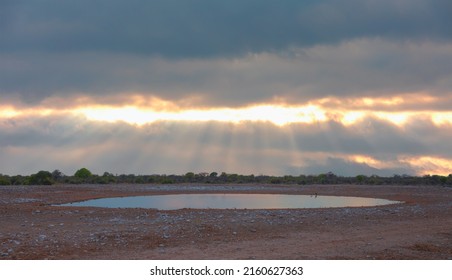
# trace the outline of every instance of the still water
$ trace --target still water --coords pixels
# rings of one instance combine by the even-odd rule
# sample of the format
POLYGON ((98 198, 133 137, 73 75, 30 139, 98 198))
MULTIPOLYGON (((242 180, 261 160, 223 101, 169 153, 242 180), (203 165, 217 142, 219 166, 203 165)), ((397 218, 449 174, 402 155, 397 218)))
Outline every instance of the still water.
POLYGON ((122 197, 97 199, 65 204, 60 206, 75 206, 117 208, 149 208, 161 210, 174 210, 186 208, 195 209, 282 209, 305 208, 353 207, 374 206, 392 204, 401 202, 382 199, 354 197, 326 196, 293 195, 277 194, 229 194, 186 194, 122 197))

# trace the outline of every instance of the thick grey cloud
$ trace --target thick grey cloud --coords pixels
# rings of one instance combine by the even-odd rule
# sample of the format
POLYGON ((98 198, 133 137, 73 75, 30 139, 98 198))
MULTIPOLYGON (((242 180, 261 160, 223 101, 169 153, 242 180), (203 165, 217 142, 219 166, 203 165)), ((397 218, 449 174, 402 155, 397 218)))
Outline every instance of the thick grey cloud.
POLYGON ((412 167, 407 164, 402 164, 398 167, 392 168, 384 168, 380 169, 372 167, 365 163, 359 163, 334 157, 330 157, 324 162, 312 161, 308 161, 308 164, 304 167, 299 168, 302 174, 318 174, 330 172, 334 171, 334 173, 341 176, 352 176, 363 175, 370 176, 374 175, 383 176, 393 176, 394 174, 403 175, 401 174, 415 175, 415 171, 412 167))
POLYGON ((84 94, 98 97, 127 92, 138 92, 176 101, 198 95, 205 105, 235 105, 262 102, 281 97, 295 103, 327 96, 377 96, 422 91, 439 96, 450 93, 452 70, 452 16, 452 4, 446 0, 384 0, 308 1, 238 0, 226 1, 192 0, 183 1, 173 0, 150 1, 88 0, 68 1, 46 0, 8 0, 0 2, 0 97, 21 100, 28 103, 37 103, 48 97, 84 94))
POLYGON ((279 127, 263 122, 234 124, 214 122, 191 123, 183 122, 160 122, 139 127, 121 123, 90 122, 80 117, 47 116, 39 118, 17 118, 13 120, 4 120, 0 122, 0 157, 5 160, 0 161, 0 170, 4 173, 15 174, 19 173, 26 174, 45 169, 49 170, 60 169, 69 175, 83 165, 98 173, 106 171, 117 173, 139 173, 143 174, 164 173, 182 174, 189 171, 200 172, 221 171, 244 174, 314 174, 332 171, 339 175, 375 174, 379 175, 406 174, 417 174, 423 172, 422 166, 412 166, 402 159, 426 156, 432 157, 451 158, 452 144, 448 141, 452 132, 452 126, 437 127, 426 121, 415 121, 406 127, 403 132, 389 123, 373 119, 367 119, 352 126, 345 126, 333 122, 320 124, 301 124, 279 127), (351 161, 354 155, 368 156, 388 165, 379 169, 368 164, 351 161))
MULTIPOLYGON (((334 46, 319 46, 307 49, 293 49, 284 54, 264 53, 229 59, 222 58, 210 59, 192 59, 174 60, 133 55, 113 55, 106 53, 39 54, 31 53, 16 55, 0 55, 0 92, 3 96, 20 95, 25 101, 37 103, 47 97, 83 94, 95 97, 112 96, 129 92, 158 96, 164 99, 178 100, 198 95, 203 105, 235 105, 264 102, 280 97, 296 103, 329 96, 344 97, 371 96, 375 97, 401 95, 406 93, 421 92, 442 98, 450 95, 452 83, 452 44, 413 43, 397 43, 375 39, 352 41, 334 46)), ((444 107, 446 101, 442 100, 434 106, 444 107)))
POLYGON ((40 51, 44 52, 105 51, 151 54, 174 57, 232 56, 251 52, 274 51, 283 50, 293 46, 311 46, 319 44, 332 44, 351 39, 367 37, 383 37, 400 40, 452 40, 452 20, 450 16, 452 6, 448 0, 389 0, 375 1, 347 0, 343 1, 329 0, 318 1, 310 0, 301 1, 295 0, 278 1, 270 0, 233 0, 227 1, 193 0, 182 1, 176 0, 132 0, 127 2, 116 0, 87 0, 69 1, 47 0, 41 1, 2 1, 2 14, 7 16, 1 22, 2 39, 0 43, 0 51, 40 51))

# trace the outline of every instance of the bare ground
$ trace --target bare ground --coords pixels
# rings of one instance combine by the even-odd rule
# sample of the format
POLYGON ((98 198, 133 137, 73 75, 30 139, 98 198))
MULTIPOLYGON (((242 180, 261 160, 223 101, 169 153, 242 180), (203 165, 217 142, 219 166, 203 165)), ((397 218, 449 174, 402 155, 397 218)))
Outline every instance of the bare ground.
POLYGON ((0 259, 452 259, 452 188, 425 186, 286 186, 173 185, 169 186, 153 185, 65 185, 61 186, 0 186, 0 259), (401 201, 405 203, 376 207, 262 210, 200 210, 188 209, 169 211, 161 211, 150 209, 113 209, 52 206, 55 204, 104 197, 173 193, 210 193, 215 192, 311 194, 346 196, 374 197, 401 201))

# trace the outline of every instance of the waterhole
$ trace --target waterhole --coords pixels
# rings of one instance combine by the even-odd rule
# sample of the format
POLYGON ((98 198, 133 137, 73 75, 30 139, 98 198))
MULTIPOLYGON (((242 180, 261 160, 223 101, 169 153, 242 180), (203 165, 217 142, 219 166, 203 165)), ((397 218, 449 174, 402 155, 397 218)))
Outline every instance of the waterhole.
POLYGON ((174 210, 187 208, 192 209, 278 209, 311 208, 350 207, 356 207, 375 206, 399 203, 399 201, 393 201, 384 199, 356 197, 334 196, 300 195, 276 194, 181 194, 159 195, 106 198, 96 199, 60 205, 64 206, 91 207, 118 208, 148 208, 162 210, 174 210))

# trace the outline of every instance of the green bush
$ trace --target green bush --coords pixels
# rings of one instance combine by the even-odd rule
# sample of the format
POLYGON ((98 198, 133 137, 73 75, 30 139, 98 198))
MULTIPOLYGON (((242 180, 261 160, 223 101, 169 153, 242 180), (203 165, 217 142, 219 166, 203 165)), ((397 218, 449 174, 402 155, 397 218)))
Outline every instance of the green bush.
POLYGON ((33 185, 51 185, 54 183, 53 178, 51 173, 47 171, 39 171, 38 173, 34 174, 31 175, 29 179, 28 184, 33 185))
POLYGON ((0 185, 11 185, 11 179, 10 181, 9 177, 4 176, 0 176, 0 185))
POLYGON ((77 170, 74 175, 75 177, 83 179, 86 179, 92 176, 91 170, 90 172, 87 168, 82 168, 78 170, 77 170))

